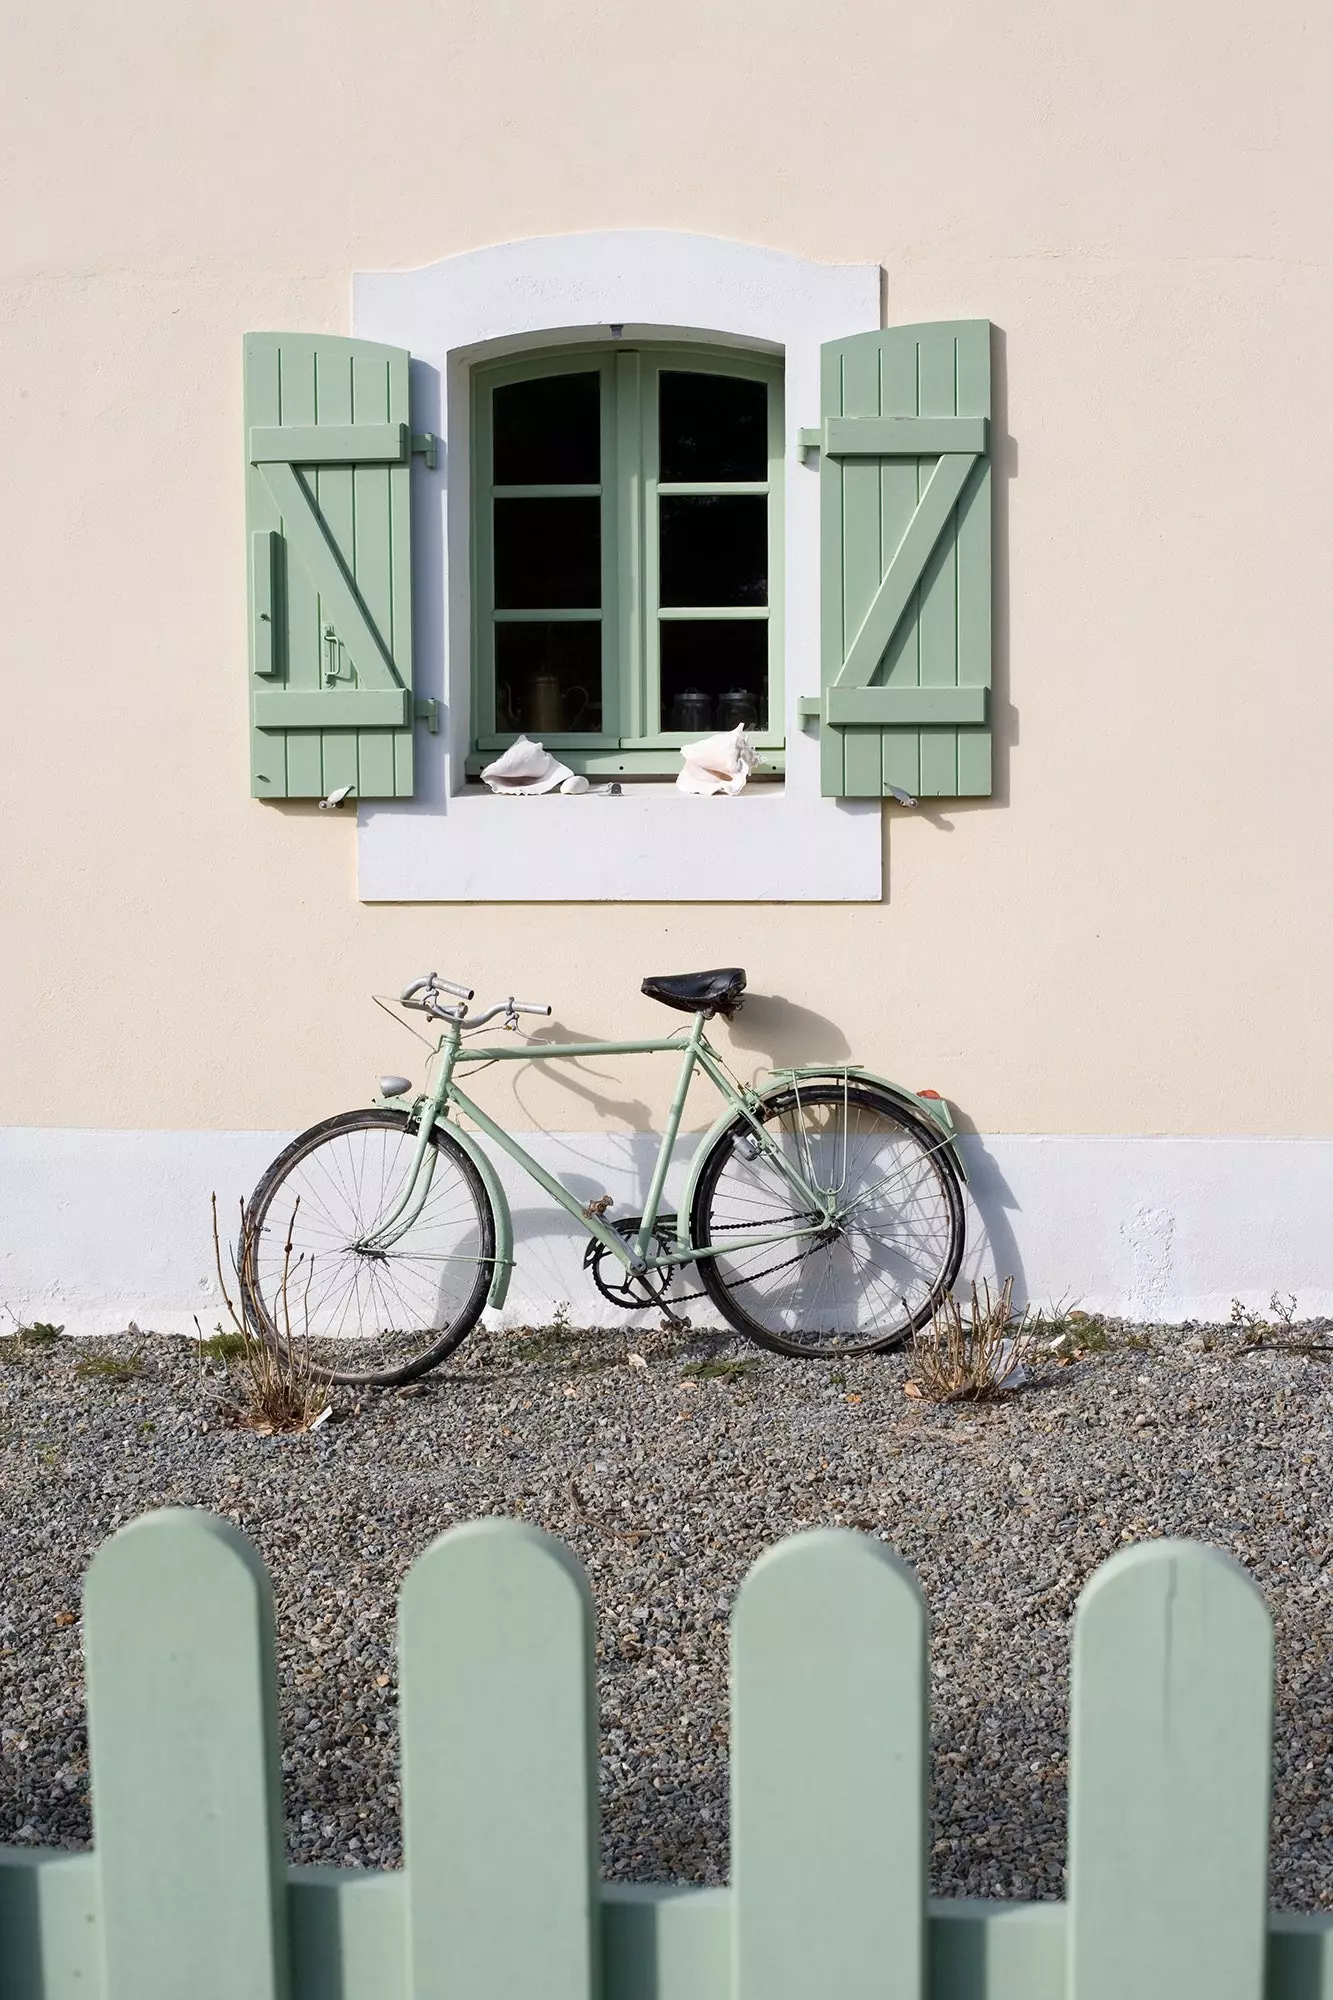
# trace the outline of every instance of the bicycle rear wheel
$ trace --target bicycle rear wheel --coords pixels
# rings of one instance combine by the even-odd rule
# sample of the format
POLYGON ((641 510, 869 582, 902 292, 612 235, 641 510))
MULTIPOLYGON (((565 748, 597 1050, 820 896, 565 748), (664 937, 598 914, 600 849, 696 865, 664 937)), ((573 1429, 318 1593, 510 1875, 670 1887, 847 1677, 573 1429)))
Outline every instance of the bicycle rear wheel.
POLYGON ((700 1172, 691 1215, 691 1243, 717 1249, 696 1264, 703 1286, 732 1327, 767 1349, 794 1356, 850 1355, 896 1348, 927 1321, 958 1275, 964 1247, 964 1211, 957 1174, 941 1132, 874 1085, 829 1079, 781 1092, 761 1103, 755 1116, 809 1188, 835 1197, 832 1226, 807 1234, 818 1217, 802 1205, 780 1168, 758 1146, 748 1121, 738 1118, 719 1135, 700 1172), (727 1238, 762 1232, 768 1240, 734 1251, 725 1249, 727 1238))
POLYGON ((377 1246, 375 1229, 404 1186, 418 1140, 418 1123, 396 1109, 369 1109, 335 1116, 299 1135, 267 1170, 246 1210, 247 1253, 241 1257, 246 1312, 263 1340, 309 1353, 311 1365, 322 1378, 343 1383, 402 1383, 428 1371, 460 1344, 481 1314, 494 1267, 495 1223, 489 1198, 476 1166, 449 1132, 435 1126, 423 1170, 434 1162, 428 1192, 420 1211, 396 1239, 377 1246))

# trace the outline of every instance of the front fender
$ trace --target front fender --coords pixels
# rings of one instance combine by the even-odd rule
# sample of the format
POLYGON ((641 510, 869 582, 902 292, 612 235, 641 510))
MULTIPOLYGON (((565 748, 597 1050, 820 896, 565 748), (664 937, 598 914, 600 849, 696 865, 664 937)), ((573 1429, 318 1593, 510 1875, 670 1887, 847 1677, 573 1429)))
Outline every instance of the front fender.
MULTIPOLYGON (((822 1081, 861 1081, 875 1085, 919 1119, 924 1119, 941 1133, 945 1147, 964 1184, 968 1177, 950 1107, 943 1098, 925 1097, 860 1066, 822 1065, 772 1072, 772 1081, 753 1093, 753 1100, 762 1103, 788 1092, 800 1083, 822 1081)), ((714 1142, 734 1122, 738 1114, 734 1108, 728 1107, 701 1138, 692 1158, 677 1208, 682 1228, 688 1228, 698 1179, 714 1142)))
POLYGON ((512 1215, 506 1194, 492 1161, 474 1136, 453 1120, 441 1117, 434 1122, 453 1138, 477 1168, 491 1202, 495 1221, 495 1254, 493 1274, 487 1297, 487 1305, 498 1308, 504 1304, 514 1268, 514 1244, 512 1215))

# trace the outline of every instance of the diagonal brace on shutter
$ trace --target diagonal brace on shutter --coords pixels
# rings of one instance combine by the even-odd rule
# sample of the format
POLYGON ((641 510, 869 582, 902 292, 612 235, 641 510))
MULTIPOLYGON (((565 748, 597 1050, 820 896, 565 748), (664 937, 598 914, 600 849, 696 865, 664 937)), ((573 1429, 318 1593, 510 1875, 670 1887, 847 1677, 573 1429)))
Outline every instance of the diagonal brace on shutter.
MULTIPOLYGON (((850 716, 834 718, 837 691, 865 690, 869 694, 884 694, 890 691, 871 689, 871 682, 971 475, 982 456, 976 452, 946 453, 940 457, 832 687, 826 689, 823 706, 824 721, 851 720, 850 716)), ((876 715, 858 712, 857 720, 868 724, 879 720, 904 723, 918 718, 903 713, 876 715)), ((857 703, 858 711, 874 703, 857 703)), ((881 703, 886 711, 893 703, 881 703)))
MULTIPOLYGON (((355 584, 305 485, 289 462, 265 462, 259 470, 282 517, 289 556, 294 556, 308 572, 340 637, 348 649, 363 690, 392 690, 408 700, 387 650, 369 618, 355 584)), ((267 696, 270 707, 297 700, 296 693, 273 688, 267 696)), ((321 692, 319 699, 326 703, 329 695, 321 692)), ((276 713, 270 726, 278 726, 276 713)))

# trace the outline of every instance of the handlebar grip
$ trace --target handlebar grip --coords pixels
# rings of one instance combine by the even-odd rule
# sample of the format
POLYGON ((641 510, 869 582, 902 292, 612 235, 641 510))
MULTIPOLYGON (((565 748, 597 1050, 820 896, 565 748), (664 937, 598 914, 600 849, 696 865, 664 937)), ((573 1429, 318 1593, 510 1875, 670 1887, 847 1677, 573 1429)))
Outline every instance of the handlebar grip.
POLYGON ((525 1013, 549 1017, 552 1012, 552 1007, 548 1004, 533 1003, 511 998, 510 1007, 516 1013, 525 1013))
POLYGON ((475 990, 440 978, 433 972, 410 982, 400 995, 400 1004, 406 1006, 414 1004, 415 995, 423 991, 441 991, 449 993, 465 1001, 473 998, 475 990))

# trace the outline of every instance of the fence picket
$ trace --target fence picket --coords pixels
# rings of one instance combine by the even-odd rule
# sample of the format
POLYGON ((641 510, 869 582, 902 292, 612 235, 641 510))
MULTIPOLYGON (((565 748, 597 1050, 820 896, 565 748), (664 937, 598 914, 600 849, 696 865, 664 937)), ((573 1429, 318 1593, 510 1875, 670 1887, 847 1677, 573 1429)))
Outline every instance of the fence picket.
POLYGON ((599 1934, 596 1727, 592 1668, 594 1611, 582 1570, 564 1547, 519 1521, 489 1520, 462 1526, 444 1535, 411 1567, 399 1600, 400 1695, 410 2000, 597 2000, 599 1934))
POLYGON ((1221 1552, 1198 1545, 1160 1540, 1127 1550, 1102 1567, 1081 1595, 1075 1629, 1070 1744, 1068 2000, 1176 2000, 1195 1993, 1216 2000, 1261 2000, 1264 1993, 1271 1729, 1272 1632, 1266 1606, 1242 1570, 1221 1552))
POLYGON ((1071 1733, 1070 1885, 1067 1905, 926 1900, 927 1618, 913 1575, 879 1544, 843 1531, 808 1532, 770 1550, 746 1578, 733 1619, 732 1889, 598 1884, 592 1606, 580 1566, 562 1547, 518 1522, 484 1521, 443 1536, 411 1570, 399 1600, 405 1871, 284 1870, 270 1596, 256 1552, 226 1521, 170 1510, 123 1529, 93 1560, 84 1595, 95 1848, 85 1855, 0 1846, 0 1994, 11 2000, 231 2000, 757 2000, 1173 2000, 1314 2000, 1333 1993, 1333 1917, 1266 1911, 1273 1632, 1259 1593, 1222 1553, 1189 1543, 1148 1543, 1112 1559, 1083 1591, 1075 1632, 1071 1733))
POLYGON ((925 1989, 927 1617, 916 1579, 884 1546, 849 1531, 817 1530, 794 1537, 762 1556, 741 1587, 732 1629, 733 2000, 808 2000, 817 1993, 841 2000, 922 2000, 925 1989))
POLYGON ((106 2000, 284 2000, 289 1985, 271 1600, 267 1576, 251 1544, 227 1522, 201 1512, 172 1509, 149 1514, 116 1534, 95 1556, 85 1580, 83 1620, 87 1675, 92 1798, 106 2000))

